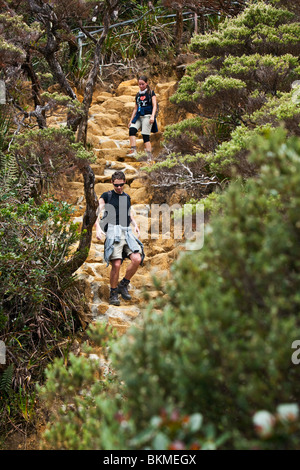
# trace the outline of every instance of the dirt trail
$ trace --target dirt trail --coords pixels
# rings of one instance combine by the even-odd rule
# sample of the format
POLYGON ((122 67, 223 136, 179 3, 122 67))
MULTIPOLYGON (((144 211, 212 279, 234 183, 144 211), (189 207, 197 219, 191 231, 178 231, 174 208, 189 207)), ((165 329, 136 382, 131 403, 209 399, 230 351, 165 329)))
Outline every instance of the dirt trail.
MULTIPOLYGON (((173 239, 162 239, 162 233, 157 240, 151 240, 150 225, 150 219, 151 199, 148 193, 146 182, 139 171, 141 166, 145 166, 145 162, 137 162, 133 157, 126 157, 129 147, 129 141, 127 124, 134 105, 134 98, 138 88, 134 79, 120 84, 114 95, 107 93, 95 93, 90 112, 88 134, 88 140, 93 147, 98 160, 92 166, 96 178, 95 190, 98 197, 105 191, 113 188, 110 182, 112 173, 117 170, 124 170, 127 180, 127 184, 124 189, 131 197, 133 210, 141 231, 141 239, 145 248, 145 261, 133 278, 130 287, 131 301, 125 301, 120 297, 121 305, 117 307, 109 305, 108 301, 109 293, 109 281, 110 265, 108 268, 103 258, 104 244, 96 239, 95 228, 89 258, 78 271, 79 278, 85 279, 90 287, 90 307, 94 321, 105 321, 116 328, 120 333, 124 333, 132 323, 140 316, 144 302, 143 292, 147 292, 148 300, 161 294, 153 288, 152 277, 153 273, 160 278, 168 277, 171 264, 178 254, 178 249, 173 239)), ((175 82, 156 84, 155 90, 160 104, 160 112, 158 123, 160 132, 152 137, 154 158, 158 150, 161 136, 164 127, 171 117, 169 107, 169 96, 174 92, 175 82)), ((75 181, 69 184, 76 210, 76 221, 81 222, 84 210, 83 181, 75 181)), ((129 260, 125 260, 121 268, 120 280, 124 274, 129 260)), ((143 150, 143 139, 137 139, 138 152, 143 150)))

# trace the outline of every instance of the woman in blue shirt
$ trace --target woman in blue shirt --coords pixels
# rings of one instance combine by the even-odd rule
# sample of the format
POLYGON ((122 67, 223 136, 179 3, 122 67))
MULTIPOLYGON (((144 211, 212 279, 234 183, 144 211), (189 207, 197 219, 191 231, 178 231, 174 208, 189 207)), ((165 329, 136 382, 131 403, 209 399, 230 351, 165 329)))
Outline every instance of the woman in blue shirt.
POLYGON ((137 152, 136 149, 136 134, 141 129, 142 136, 147 154, 147 160, 152 160, 152 149, 150 139, 151 132, 157 132, 158 130, 155 116, 157 111, 157 99, 153 90, 151 90, 148 84, 148 80, 146 76, 141 76, 138 80, 139 89, 140 89, 135 98, 136 103, 130 120, 128 124, 129 130, 129 137, 131 149, 127 156, 135 156, 137 152))

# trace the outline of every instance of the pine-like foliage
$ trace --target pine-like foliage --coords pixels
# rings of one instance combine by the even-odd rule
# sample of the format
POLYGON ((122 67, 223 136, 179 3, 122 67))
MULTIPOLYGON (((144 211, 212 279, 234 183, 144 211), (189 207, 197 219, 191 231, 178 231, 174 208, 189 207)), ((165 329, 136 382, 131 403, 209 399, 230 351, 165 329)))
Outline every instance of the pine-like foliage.
POLYGON ((124 380, 126 401, 132 416, 139 427, 145 428, 153 415, 158 413, 164 403, 172 403, 187 414, 199 411, 221 431, 227 430, 231 435, 230 448, 268 448, 272 449, 299 448, 299 422, 286 434, 288 428, 283 428, 281 434, 260 443, 255 442, 256 437, 251 421, 253 414, 259 410, 274 411, 279 403, 297 403, 299 399, 299 366, 292 362, 292 342, 300 338, 299 306, 300 259, 299 240, 300 168, 300 140, 296 137, 287 138, 287 132, 277 128, 274 132, 267 131, 256 143, 251 158, 260 169, 257 177, 248 179, 245 185, 240 180, 230 185, 223 195, 221 211, 212 217, 206 229, 203 248, 183 254, 173 266, 171 283, 164 287, 166 293, 165 300, 158 299, 143 317, 142 327, 131 332, 130 343, 124 338, 116 345, 114 365, 119 371, 120 380, 124 380), (163 304, 162 315, 155 310, 163 304))
MULTIPOLYGON (((189 182, 193 197, 206 195, 202 190, 205 182, 204 177, 216 177, 220 182, 225 179, 233 179, 237 173, 245 178, 256 174, 257 167, 248 160, 250 139, 263 133, 266 127, 270 129, 284 124, 290 135, 300 135, 299 93, 296 87, 300 77, 299 57, 300 51, 300 25, 295 2, 288 2, 285 7, 282 2, 268 1, 251 2, 236 18, 228 18, 220 24, 218 30, 208 34, 194 35, 190 45, 190 50, 199 55, 199 59, 187 66, 185 75, 181 80, 177 90, 170 101, 193 115, 186 123, 181 122, 167 128, 165 135, 165 150, 161 157, 162 161, 149 169, 153 185, 159 183, 161 188, 172 194, 172 175, 175 189, 178 182, 183 181, 188 173, 192 175, 189 182)), ((220 185, 209 185, 208 189, 214 189, 220 185)))
MULTIPOLYGON (((206 231, 204 247, 184 253, 173 265, 170 280, 166 283, 155 280, 165 295, 152 301, 140 319, 141 323, 132 327, 129 333, 103 348, 108 354, 114 377, 108 375, 110 383, 122 387, 106 389, 101 375, 95 373, 101 359, 94 355, 87 357, 70 355, 67 367, 61 359, 46 370, 47 381, 40 393, 54 412, 44 437, 51 448, 78 450, 146 449, 161 450, 221 448, 240 450, 244 449, 299 450, 300 417, 289 415, 283 420, 275 412, 279 405, 289 403, 296 409, 300 393, 299 366, 292 361, 292 344, 300 335, 299 307, 300 257, 299 235, 300 177, 300 138, 288 136, 284 129, 265 131, 252 148, 251 157, 259 169, 258 177, 232 183, 222 196, 222 204, 212 217, 206 231), (259 439, 252 421, 253 415, 260 410, 268 410, 272 419, 266 438, 259 439), (59 397, 63 406, 57 406, 59 397)), ((104 338, 103 326, 99 323, 92 331, 91 341, 104 338)))

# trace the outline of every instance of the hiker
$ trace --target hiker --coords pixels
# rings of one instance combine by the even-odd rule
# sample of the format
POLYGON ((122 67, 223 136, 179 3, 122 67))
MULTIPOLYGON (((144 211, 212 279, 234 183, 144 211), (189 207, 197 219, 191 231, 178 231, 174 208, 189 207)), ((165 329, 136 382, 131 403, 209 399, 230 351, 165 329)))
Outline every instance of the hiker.
POLYGON ((124 192, 124 186, 126 182, 125 174, 121 171, 116 171, 112 176, 113 190, 103 193, 99 199, 99 214, 105 207, 105 212, 100 222, 98 217, 96 223, 96 235, 99 240, 103 239, 103 235, 106 235, 104 247, 104 258, 107 263, 107 267, 111 262, 110 283, 110 294, 109 303, 116 306, 121 305, 117 294, 120 294, 124 300, 132 300, 128 291, 128 287, 131 279, 136 272, 144 257, 143 245, 138 238, 140 232, 137 224, 131 212, 131 200, 129 195, 124 192), (121 265, 123 261, 127 257, 131 260, 127 268, 124 278, 119 282, 119 274, 121 265), (135 236, 130 225, 132 223, 137 236, 135 236))
POLYGON ((140 89, 135 98, 136 103, 130 120, 128 124, 129 130, 129 137, 131 149, 127 155, 128 156, 134 156, 137 154, 136 145, 136 134, 141 129, 142 136, 147 156, 147 160, 152 160, 152 148, 150 140, 150 136, 151 132, 158 132, 156 117, 157 107, 157 99, 153 90, 151 90, 148 84, 148 80, 146 76, 142 75, 138 80, 139 89, 140 89))

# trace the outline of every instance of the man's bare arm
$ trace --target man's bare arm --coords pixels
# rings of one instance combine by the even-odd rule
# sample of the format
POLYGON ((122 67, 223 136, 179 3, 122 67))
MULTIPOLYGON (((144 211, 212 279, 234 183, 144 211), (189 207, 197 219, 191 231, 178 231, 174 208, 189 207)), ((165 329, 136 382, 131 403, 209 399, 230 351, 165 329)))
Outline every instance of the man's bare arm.
POLYGON ((137 223, 135 219, 132 214, 132 212, 131 210, 130 217, 131 223, 133 224, 135 231, 138 236, 140 236, 140 231, 137 223))
POLYGON ((99 204, 97 214, 97 218, 95 223, 96 229, 96 235, 97 239, 101 240, 104 238, 105 234, 101 229, 99 220, 103 210, 105 206, 105 202, 103 198, 100 198, 99 200, 99 204))

